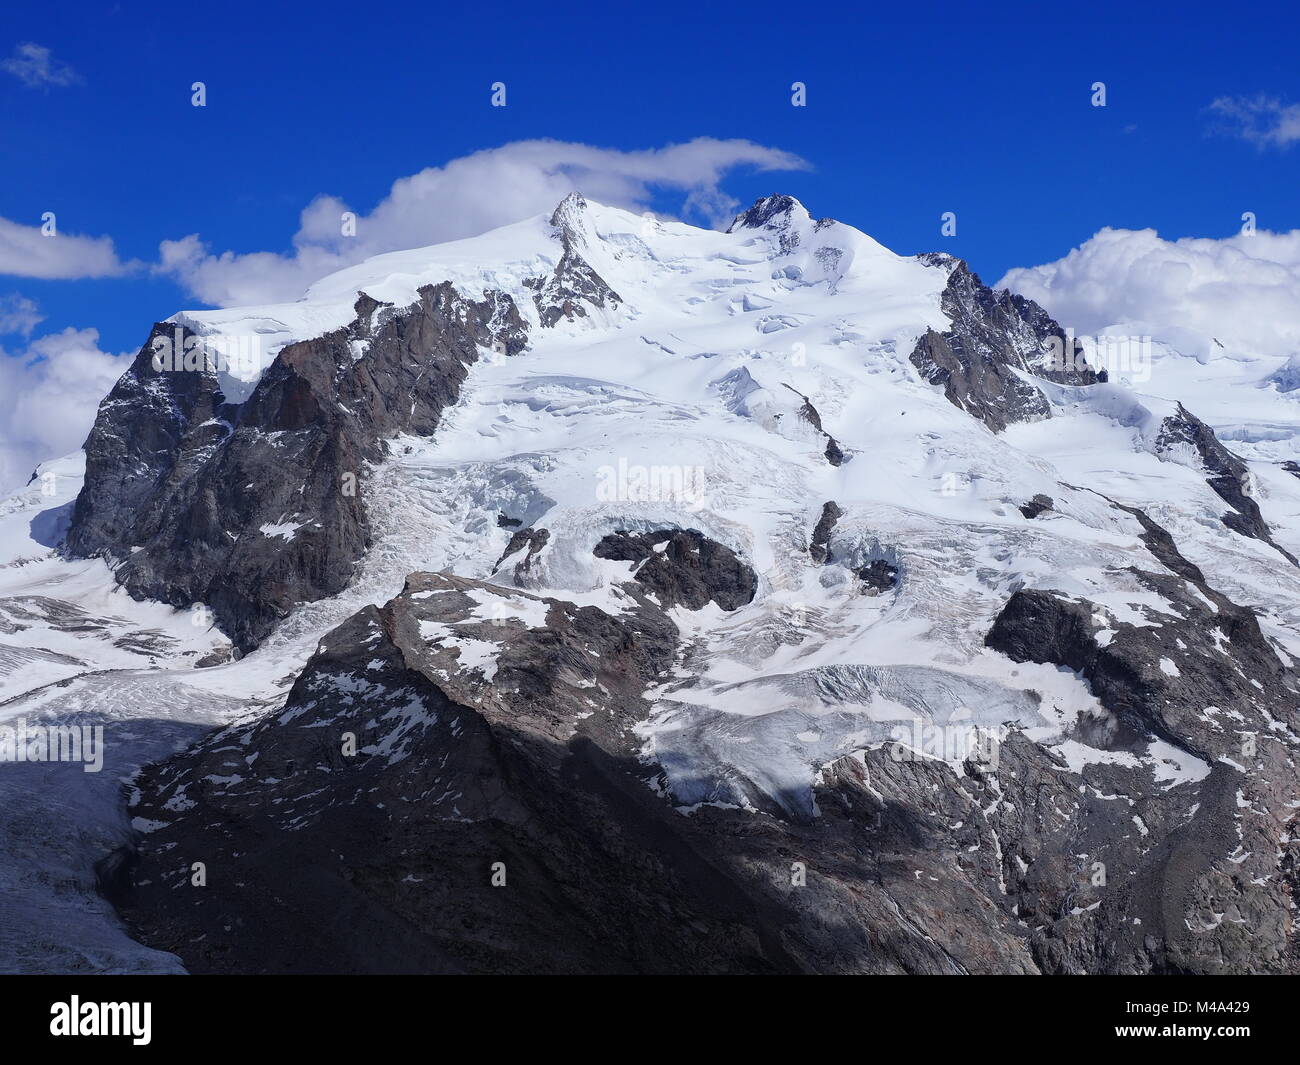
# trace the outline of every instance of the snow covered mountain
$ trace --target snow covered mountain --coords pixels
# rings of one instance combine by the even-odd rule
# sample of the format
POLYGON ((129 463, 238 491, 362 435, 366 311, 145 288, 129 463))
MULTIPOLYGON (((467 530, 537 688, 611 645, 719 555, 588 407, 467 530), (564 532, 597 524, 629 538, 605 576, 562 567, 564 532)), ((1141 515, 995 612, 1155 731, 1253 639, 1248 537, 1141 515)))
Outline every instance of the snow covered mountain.
POLYGON ((1283 367, 1231 352, 1193 359, 1156 342, 1143 375, 1117 373, 1031 301, 988 287, 948 255, 901 256, 782 195, 763 198, 720 234, 568 197, 555 211, 466 241, 380 256, 320 281, 295 304, 182 314, 160 324, 100 409, 84 458, 54 464, 3 506, 0 581, 1 720, 105 722, 106 778, 130 780, 128 811, 78 767, 0 764, 0 878, 21 903, 0 931, 4 967, 228 971, 1300 972, 1295 942, 1297 658, 1300 653, 1300 413, 1283 367), (64 810, 77 846, 37 845, 64 810), (72 930, 57 948, 30 932, 56 918, 72 930))

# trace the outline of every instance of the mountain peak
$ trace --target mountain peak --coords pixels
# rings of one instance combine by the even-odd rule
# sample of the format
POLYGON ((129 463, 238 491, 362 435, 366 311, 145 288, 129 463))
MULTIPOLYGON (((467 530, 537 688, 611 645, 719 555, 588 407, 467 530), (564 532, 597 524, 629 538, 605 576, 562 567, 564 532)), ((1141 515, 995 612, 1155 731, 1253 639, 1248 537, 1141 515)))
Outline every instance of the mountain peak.
POLYGON ((587 208, 587 203, 582 195, 574 190, 564 197, 557 206, 551 215, 550 224, 558 228, 565 228, 567 224, 571 224, 583 215, 587 208))
POLYGON ((578 191, 570 192, 557 206, 550 217, 550 223, 563 244, 567 248, 574 244, 587 245, 587 230, 590 224, 590 216, 587 202, 578 191))
POLYGON ((774 223, 782 228, 789 223, 790 219, 801 214, 805 217, 811 217, 804 206, 796 198, 783 194, 774 194, 757 199, 749 209, 736 216, 726 232, 731 233, 743 229, 758 229, 771 227, 774 223))

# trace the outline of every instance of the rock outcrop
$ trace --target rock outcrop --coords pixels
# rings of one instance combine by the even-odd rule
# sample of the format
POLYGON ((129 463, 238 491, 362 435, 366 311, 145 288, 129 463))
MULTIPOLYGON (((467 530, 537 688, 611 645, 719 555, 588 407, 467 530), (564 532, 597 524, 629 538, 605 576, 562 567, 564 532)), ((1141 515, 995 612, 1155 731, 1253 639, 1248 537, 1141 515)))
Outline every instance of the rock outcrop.
POLYGON ((843 516, 843 510, 832 500, 826 502, 823 506, 822 512, 813 530, 808 553, 814 563, 823 564, 831 560, 829 545, 831 536, 839 519, 843 516))
POLYGON ((759 585, 754 571, 729 548, 710 539, 695 529, 666 529, 645 533, 615 532, 602 538, 593 550, 596 557, 634 563, 632 578, 655 597, 664 609, 679 605, 695 611, 712 602, 725 610, 734 610, 752 601, 759 585))
POLYGON ((949 271, 949 280, 941 298, 941 308, 951 321, 951 329, 941 332, 931 329, 921 336, 910 359, 927 382, 942 387, 949 401, 983 422, 996 433, 1013 423, 1050 417, 1050 406, 1044 394, 1023 376, 1035 376, 1062 385, 1088 385, 1103 379, 1087 363, 1074 340, 1037 304, 1007 290, 989 290, 962 260, 934 252, 921 257, 926 264, 949 271))
POLYGON ((157 369, 153 341, 173 328, 184 338, 193 335, 181 328, 161 325, 102 404, 86 445, 87 471, 64 548, 72 556, 104 556, 115 566, 117 579, 133 596, 184 606, 208 604, 218 625, 243 652, 255 647, 294 604, 336 593, 346 587, 369 539, 364 480, 368 466, 384 458, 387 440, 399 433, 432 434, 482 348, 517 355, 526 342, 526 326, 510 297, 494 293, 475 303, 446 283, 421 289, 417 303, 399 310, 361 295, 350 326, 282 349, 243 404, 226 403, 214 368, 157 369))
POLYGON ((658 767, 640 761, 630 727, 647 713, 642 692, 674 662, 675 629, 658 610, 645 604, 619 616, 444 575, 415 574, 399 597, 381 608, 368 607, 325 637, 277 714, 216 732, 183 753, 149 768, 134 782, 137 843, 103 864, 104 885, 135 937, 176 954, 194 973, 329 972, 552 973, 1033 972, 1027 935, 998 891, 992 836, 978 803, 997 805, 986 786, 956 787, 948 766, 894 759, 883 749, 830 766, 816 788, 822 819, 801 825, 744 810, 706 807, 688 817, 652 789, 658 767))
MULTIPOLYGON (((1102 881, 1083 890, 1075 906, 1090 909, 1089 921, 1066 923, 1039 944, 1040 957, 1051 972, 1285 972, 1294 964, 1290 933, 1294 876, 1277 876, 1278 858, 1295 852, 1288 828, 1297 796, 1282 767, 1293 763, 1299 721, 1297 680, 1262 633, 1254 615, 1208 586, 1200 570, 1183 557, 1167 532, 1137 508, 1124 508, 1138 518, 1150 551, 1170 572, 1133 571, 1141 585, 1166 605, 1141 609, 1142 620, 1121 620, 1099 605, 1047 589, 1021 589, 1011 597, 988 634, 987 644, 1017 661, 1048 663, 1078 671, 1113 718, 1106 744, 1122 751, 1154 738, 1195 757, 1207 767, 1204 779, 1130 801, 1140 836, 1088 824, 1077 800, 1057 805, 1069 832, 1090 838, 1072 848, 1102 870, 1102 881)), ((1294 868, 1294 857, 1283 857, 1282 868, 1294 868)))
POLYGON ((550 220, 562 247, 562 255, 552 274, 546 277, 530 279, 527 284, 534 289, 534 299, 542 326, 550 329, 560 321, 586 318, 592 309, 614 309, 623 300, 599 275, 580 253, 585 243, 582 226, 586 204, 580 195, 574 192, 558 205, 550 220))
POLYGON ((1041 493, 1034 495, 1032 499, 1018 508, 1026 519, 1034 519, 1046 512, 1053 510, 1054 503, 1051 497, 1041 493))
POLYGON ((1155 451, 1158 456, 1180 456, 1199 465, 1205 474, 1207 483, 1232 509, 1220 517, 1224 525, 1244 536, 1254 538, 1270 545, 1296 566, 1300 563, 1291 553, 1276 543, 1256 501, 1248 492, 1251 476, 1246 465, 1219 441, 1213 430, 1179 403, 1176 414, 1163 420, 1155 444, 1155 451))
POLYGON ((830 464, 837 467, 843 464, 845 457, 843 451, 838 443, 832 435, 824 429, 820 415, 807 396, 786 385, 785 387, 796 394, 803 402, 798 412, 799 417, 824 437, 826 444, 823 454, 830 464))

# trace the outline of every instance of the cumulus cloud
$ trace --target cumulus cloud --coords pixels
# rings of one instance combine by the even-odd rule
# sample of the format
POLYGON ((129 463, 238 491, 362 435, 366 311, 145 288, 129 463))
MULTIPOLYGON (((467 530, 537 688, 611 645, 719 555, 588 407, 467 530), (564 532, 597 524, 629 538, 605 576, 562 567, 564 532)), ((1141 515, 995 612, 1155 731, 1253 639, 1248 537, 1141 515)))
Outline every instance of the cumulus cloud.
POLYGON ((0 296, 0 335, 14 335, 29 336, 37 324, 43 320, 35 302, 15 292, 5 296, 0 296))
POLYGON ((130 357, 100 351, 98 330, 70 328, 38 338, 23 350, 13 352, 0 348, 0 485, 0 494, 25 485, 37 464, 77 450, 83 443, 93 422, 98 404, 129 364, 130 357))
POLYGON ((55 60, 50 49, 33 42, 25 42, 16 46, 12 56, 0 62, 0 68, 15 76, 27 86, 35 88, 64 87, 79 83, 82 78, 67 64, 55 60))
POLYGON ((1219 131, 1237 136, 1261 147, 1286 147, 1300 140, 1300 104, 1283 104, 1278 98, 1262 95, 1251 98, 1241 97, 1219 97, 1209 105, 1209 111, 1220 119, 1219 131))
POLYGON ((122 275, 133 266, 119 260, 111 238, 68 235, 57 232, 57 218, 50 232, 46 233, 47 226, 28 226, 0 217, 0 273, 46 280, 108 277, 122 275))
POLYGON ((1225 239, 1187 238, 1167 242, 1150 228, 1139 231, 1105 228, 1061 259, 1040 266, 1011 269, 998 284, 1041 303, 1061 324, 1082 336, 1109 332, 1150 336, 1200 356, 1211 337, 1241 354, 1257 356, 1288 356, 1300 351, 1300 232, 1239 234, 1225 239))
POLYGON ((746 141, 699 138, 686 143, 642 151, 622 151, 554 140, 521 141, 482 151, 395 181, 386 197, 368 214, 357 212, 336 196, 320 195, 302 210, 291 254, 213 252, 197 234, 161 244, 159 269, 181 281, 199 300, 220 306, 295 300, 314 280, 372 255, 472 236, 553 208, 568 193, 576 190, 597 201, 638 211, 646 209, 657 190, 683 193, 682 210, 716 225, 729 220, 740 205, 720 187, 725 175, 740 167, 766 171, 806 169, 807 163, 794 154, 746 141), (350 210, 357 215, 355 236, 343 236, 341 216, 350 210))

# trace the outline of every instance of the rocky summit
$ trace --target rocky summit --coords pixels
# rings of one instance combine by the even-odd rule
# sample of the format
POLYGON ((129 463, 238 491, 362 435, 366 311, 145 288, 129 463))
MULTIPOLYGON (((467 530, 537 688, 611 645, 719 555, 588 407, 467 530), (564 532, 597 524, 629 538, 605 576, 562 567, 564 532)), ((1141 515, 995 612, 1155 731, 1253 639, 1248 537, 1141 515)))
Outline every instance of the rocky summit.
POLYGON ((782 194, 762 198, 722 232, 623 211, 571 194, 552 211, 465 241, 381 255, 324 278, 288 305, 185 312, 152 326, 135 361, 103 400, 86 445, 0 505, 0 700, 34 727, 104 726, 105 774, 60 774, 32 764, 0 775, 0 877, 16 917, 0 926, 4 969, 200 973, 1295 973, 1300 729, 1300 477, 1275 444, 1289 399, 1227 350, 1216 364, 1152 343, 1141 375, 1110 366, 1030 299, 986 286, 962 261, 941 253, 906 257, 782 194), (68 847, 40 847, 36 829, 54 810, 76 828, 68 847), (53 947, 40 928, 76 929, 53 947))

